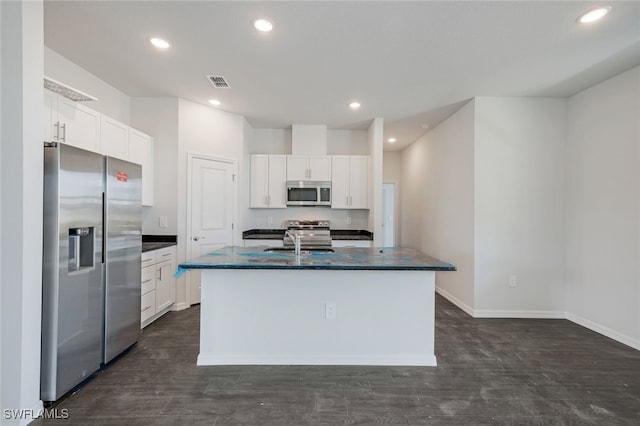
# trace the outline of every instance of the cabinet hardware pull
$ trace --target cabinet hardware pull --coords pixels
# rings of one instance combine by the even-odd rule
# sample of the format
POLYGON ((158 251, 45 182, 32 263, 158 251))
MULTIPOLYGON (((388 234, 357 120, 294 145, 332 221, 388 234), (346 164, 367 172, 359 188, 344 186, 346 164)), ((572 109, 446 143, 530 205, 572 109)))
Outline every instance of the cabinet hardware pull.
POLYGON ((149 259, 151 258, 142 260, 142 263, 149 262, 153 260, 154 259, 149 259))
POLYGON ((59 122, 57 122, 54 124, 55 132, 54 140, 58 141, 59 139, 59 122))
POLYGON ((141 312, 143 312, 151 308, 151 306, 145 306, 147 307, 143 308, 141 312))
POLYGON ((152 279, 147 279, 149 280, 142 281, 142 284, 152 281, 152 279))
POLYGON ((171 256, 173 254, 171 253, 166 253, 162 255, 163 257, 167 256, 171 256))
POLYGON ((62 139, 61 137, 62 142, 66 142, 66 123, 63 123, 61 127, 62 131, 62 139))

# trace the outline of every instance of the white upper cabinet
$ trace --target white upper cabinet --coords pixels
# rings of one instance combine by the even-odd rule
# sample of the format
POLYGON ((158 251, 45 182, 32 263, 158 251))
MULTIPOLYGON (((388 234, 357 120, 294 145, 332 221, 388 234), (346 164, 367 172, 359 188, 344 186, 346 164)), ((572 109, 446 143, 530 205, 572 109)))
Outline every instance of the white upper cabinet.
POLYGON ((286 173, 287 157, 284 155, 251 154, 250 176, 251 174, 250 189, 250 208, 286 208, 286 173))
POLYGON ((44 111, 45 115, 44 119, 45 126, 44 130, 45 140, 51 142, 59 142, 80 148, 95 152, 100 152, 100 115, 99 113, 76 102, 63 97, 50 91, 45 89, 44 92, 44 111))
POLYGON ((153 203, 153 139, 149 136, 109 117, 101 114, 77 102, 70 100, 46 89, 44 89, 44 131, 45 141, 63 143, 94 152, 142 165, 142 205, 150 207, 153 203))
POLYGON ((142 165, 142 205, 147 206, 153 205, 154 185, 153 139, 148 135, 129 127, 128 130, 128 149, 127 160, 142 165))
POLYGON ((304 156, 288 155, 286 163, 287 163, 286 180, 311 181, 331 181, 331 156, 304 156))
POLYGON ((286 172, 287 180, 308 180, 308 156, 295 156, 291 155, 287 156, 286 163, 286 172))
POLYGON ((100 129, 101 133, 101 145, 103 155, 109 156, 127 161, 128 159, 128 143, 129 128, 128 126, 104 115, 101 115, 101 125, 100 129))
POLYGON ((332 208, 341 209, 368 209, 369 187, 368 183, 369 167, 369 156, 332 156, 332 208))

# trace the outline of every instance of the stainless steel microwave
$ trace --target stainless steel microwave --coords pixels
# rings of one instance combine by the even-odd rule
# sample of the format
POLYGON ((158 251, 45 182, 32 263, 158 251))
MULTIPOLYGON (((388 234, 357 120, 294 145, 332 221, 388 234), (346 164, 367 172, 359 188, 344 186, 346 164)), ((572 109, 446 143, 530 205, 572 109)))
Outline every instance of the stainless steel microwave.
POLYGON ((287 206, 331 206, 331 182, 309 181, 286 181, 287 195, 287 206))

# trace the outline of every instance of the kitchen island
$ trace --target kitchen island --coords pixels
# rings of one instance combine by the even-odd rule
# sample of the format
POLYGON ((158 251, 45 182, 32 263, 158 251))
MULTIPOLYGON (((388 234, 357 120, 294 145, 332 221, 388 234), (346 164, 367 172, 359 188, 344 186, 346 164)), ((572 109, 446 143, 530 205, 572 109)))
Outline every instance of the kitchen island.
POLYGON ((435 271, 456 271, 453 265, 406 248, 336 248, 331 251, 303 252, 300 256, 268 247, 226 247, 180 265, 177 274, 193 269, 200 269, 202 273, 199 365, 396 365, 435 366, 434 341, 435 271))

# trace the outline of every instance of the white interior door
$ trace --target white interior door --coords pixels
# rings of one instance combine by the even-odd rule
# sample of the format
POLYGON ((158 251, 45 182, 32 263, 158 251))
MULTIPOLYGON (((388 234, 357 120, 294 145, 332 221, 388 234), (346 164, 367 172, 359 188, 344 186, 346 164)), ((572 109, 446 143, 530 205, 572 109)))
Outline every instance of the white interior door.
POLYGON ((382 225, 383 229, 383 247, 390 247, 395 246, 395 238, 394 234, 395 226, 395 214, 394 210, 395 204, 395 185, 391 183, 385 183, 383 186, 383 221, 382 225))
MULTIPOLYGON (((190 227, 188 231, 189 239, 189 260, 199 257, 214 250, 233 244, 233 233, 235 190, 235 163, 231 161, 216 160, 193 156, 191 160, 190 187, 190 227)), ((189 290, 187 303, 192 304, 200 303, 200 273, 196 270, 192 270, 188 275, 188 281, 189 290)))

